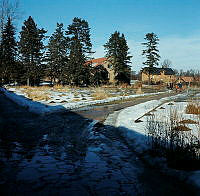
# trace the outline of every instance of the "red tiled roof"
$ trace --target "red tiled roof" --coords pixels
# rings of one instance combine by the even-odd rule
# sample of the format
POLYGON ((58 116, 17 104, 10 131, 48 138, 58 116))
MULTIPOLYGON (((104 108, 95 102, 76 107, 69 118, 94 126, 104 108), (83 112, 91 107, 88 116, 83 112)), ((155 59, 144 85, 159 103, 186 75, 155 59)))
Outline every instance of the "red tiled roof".
POLYGON ((180 78, 182 79, 182 80, 186 82, 193 82, 194 78, 189 76, 184 76, 180 78))
POLYGON ((87 61, 87 64, 92 63, 90 64, 95 64, 95 66, 97 66, 104 63, 104 62, 108 59, 103 57, 101 58, 94 59, 87 61))

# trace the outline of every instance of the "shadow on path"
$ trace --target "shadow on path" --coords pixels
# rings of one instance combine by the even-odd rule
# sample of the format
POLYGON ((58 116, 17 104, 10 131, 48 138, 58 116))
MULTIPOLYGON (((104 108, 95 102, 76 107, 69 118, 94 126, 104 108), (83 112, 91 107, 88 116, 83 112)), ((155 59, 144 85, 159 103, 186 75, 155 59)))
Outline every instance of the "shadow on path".
POLYGON ((100 123, 95 124, 93 120, 84 117, 74 112, 66 111, 58 113, 41 116, 33 114, 9 100, 2 94, 0 94, 0 195, 7 195, 76 195, 151 195, 195 195, 194 189, 186 185, 174 178, 162 175, 159 171, 144 164, 117 128, 110 126, 105 126, 100 123))

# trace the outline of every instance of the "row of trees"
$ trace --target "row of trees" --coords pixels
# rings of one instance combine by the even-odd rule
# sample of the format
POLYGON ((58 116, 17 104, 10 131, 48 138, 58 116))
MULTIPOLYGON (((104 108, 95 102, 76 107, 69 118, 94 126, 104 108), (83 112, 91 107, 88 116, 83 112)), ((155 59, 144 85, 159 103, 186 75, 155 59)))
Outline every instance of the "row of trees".
MULTIPOLYGON (((92 44, 90 38, 90 29, 87 21, 77 17, 73 19, 72 23, 65 30, 62 23, 58 23, 55 31, 50 37, 47 45, 44 47, 44 40, 48 37, 45 35, 48 31, 38 28, 31 15, 27 20, 25 20, 21 30, 18 43, 15 38, 16 33, 13 22, 21 13, 16 10, 19 8, 17 0, 15 2, 15 4, 11 4, 9 0, 1 0, 0 11, 0 82, 8 83, 13 81, 23 84, 27 83, 29 85, 38 85, 43 78, 48 77, 54 82, 65 84, 82 85, 90 85, 88 84, 98 85, 103 84, 108 82, 108 72, 103 66, 93 67, 88 63, 93 53, 92 48, 92 44)), ((128 46, 124 35, 116 31, 110 37, 108 41, 104 46, 107 58, 114 70, 117 83, 129 83, 130 81, 131 70, 130 65, 132 56, 130 55, 128 46)), ((146 42, 142 44, 145 46, 142 54, 146 57, 146 61, 142 64, 149 67, 149 73, 154 66, 158 65, 160 56, 157 47, 159 39, 154 33, 148 33, 145 38, 146 42)), ((163 62, 163 67, 169 66, 170 62, 163 62)))
MULTIPOLYGON (((70 24, 65 31, 62 23, 58 23, 55 32, 50 36, 47 46, 44 45, 44 40, 48 37, 45 35, 48 31, 38 28, 31 15, 27 20, 25 20, 21 30, 18 43, 15 37, 16 32, 11 17, 8 17, 7 22, 4 26, 2 31, 0 45, 0 79, 2 83, 16 82, 29 85, 39 85, 40 81, 46 77, 50 77, 51 81, 64 84, 83 85, 100 85, 108 82, 108 72, 103 66, 93 67, 88 63, 93 53, 92 49, 92 45, 90 37, 90 29, 87 21, 80 18, 74 18, 71 25, 70 24)), ((106 44, 105 43, 106 56, 112 63, 115 73, 117 82, 130 82, 130 61, 131 57, 129 54, 129 49, 124 34, 120 34, 119 32, 115 32, 110 38, 106 44)))

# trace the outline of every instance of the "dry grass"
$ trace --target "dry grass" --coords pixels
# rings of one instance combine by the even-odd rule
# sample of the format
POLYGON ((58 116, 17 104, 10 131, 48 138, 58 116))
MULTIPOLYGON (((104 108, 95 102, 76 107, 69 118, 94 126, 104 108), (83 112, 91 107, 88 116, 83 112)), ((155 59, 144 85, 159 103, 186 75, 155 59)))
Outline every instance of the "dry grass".
POLYGON ((55 91, 60 92, 69 92, 70 91, 70 87, 68 86, 59 85, 55 85, 53 88, 55 91))
POLYGON ((186 119, 181 121, 178 123, 185 124, 199 124, 195 121, 190 119, 186 119))
POLYGON ((142 88, 142 82, 141 81, 137 81, 133 86, 133 88, 139 89, 137 88, 142 88))
MULTIPOLYGON (((54 87, 46 86, 33 87, 29 86, 24 86, 16 87, 16 89, 21 89, 21 92, 25 93, 27 96, 29 98, 35 101, 44 100, 49 100, 49 96, 47 92, 47 91, 52 90, 54 90, 58 92, 61 92, 66 93, 64 92, 69 92, 69 88, 68 86, 56 85, 54 87)), ((62 94, 63 97, 66 94, 62 94)))
POLYGON ((93 100, 100 100, 108 98, 110 95, 102 88, 96 88, 94 93, 92 94, 93 100))
POLYGON ((197 102, 195 102, 191 103, 193 102, 189 103, 188 104, 186 107, 186 113, 188 114, 192 114, 199 115, 200 113, 200 104, 197 102))
MULTIPOLYGON (((151 147, 151 152, 153 156, 163 156, 166 158, 168 166, 177 169, 192 170, 199 169, 200 161, 200 153, 199 138, 193 134, 192 130, 183 123, 188 122, 192 122, 190 119, 186 120, 183 119, 181 114, 179 113, 177 108, 171 108, 169 116, 170 114, 169 120, 164 118, 162 121, 158 120, 155 115, 149 116, 147 118, 147 123, 146 127, 148 135, 148 141, 151 147)), ((199 126, 199 124, 196 125, 199 126)))
POLYGON ((166 88, 165 84, 161 84, 157 85, 143 85, 143 88, 148 89, 158 90, 162 90, 166 88))
POLYGON ((136 94, 143 94, 142 88, 140 87, 136 90, 136 94))
POLYGON ((46 86, 37 87, 25 86, 21 86, 19 87, 15 87, 18 89, 20 88, 23 93, 25 93, 28 98, 33 100, 34 101, 39 101, 44 100, 46 101, 50 99, 49 95, 46 91, 50 89, 50 87, 46 86))
POLYGON ((35 90, 41 91, 48 90, 49 90, 53 87, 45 86, 34 87, 28 86, 18 86, 20 87, 16 86, 15 88, 17 89, 21 89, 32 90, 30 91, 35 90))
POLYGON ((35 90, 31 91, 29 90, 25 92, 27 93, 25 94, 29 97, 27 98, 33 99, 31 100, 36 101, 45 100, 46 101, 50 99, 48 94, 41 91, 35 90))
POLYGON ((178 131, 191 131, 191 129, 183 125, 180 125, 175 127, 174 126, 173 130, 178 131))
POLYGON ((71 101, 73 102, 77 102, 81 100, 79 98, 75 98, 71 101))

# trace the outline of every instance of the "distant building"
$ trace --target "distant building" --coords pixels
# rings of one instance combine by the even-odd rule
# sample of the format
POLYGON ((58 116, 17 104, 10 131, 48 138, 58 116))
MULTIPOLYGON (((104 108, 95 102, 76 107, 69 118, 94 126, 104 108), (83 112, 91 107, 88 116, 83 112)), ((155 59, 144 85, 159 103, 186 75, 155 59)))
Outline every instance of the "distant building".
POLYGON ((90 63, 92 67, 99 66, 97 65, 102 65, 108 72, 109 83, 115 83, 115 75, 114 70, 112 64, 107 60, 109 59, 102 57, 104 58, 101 58, 93 59, 87 62, 88 63, 90 63))
POLYGON ((141 74, 141 78, 143 83, 148 83, 150 78, 150 80, 151 84, 167 83, 174 83, 176 80, 176 76, 174 70, 170 68, 158 68, 154 67, 149 69, 149 67, 146 67, 142 69, 141 74))
POLYGON ((190 86, 194 81, 195 83, 195 81, 194 77, 190 76, 182 76, 178 77, 176 82, 179 83, 183 83, 185 85, 190 86))

